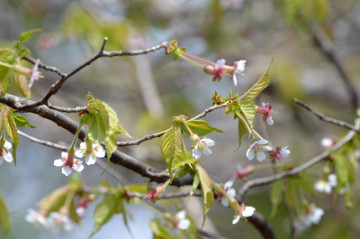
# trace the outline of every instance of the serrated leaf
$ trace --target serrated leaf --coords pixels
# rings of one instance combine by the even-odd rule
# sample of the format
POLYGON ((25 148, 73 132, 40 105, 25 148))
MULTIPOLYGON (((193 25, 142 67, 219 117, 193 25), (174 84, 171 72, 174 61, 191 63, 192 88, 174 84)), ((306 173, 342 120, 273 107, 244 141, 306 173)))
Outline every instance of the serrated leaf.
POLYGON ((298 176, 294 178, 295 182, 295 183, 308 192, 314 196, 316 195, 313 185, 309 180, 306 179, 309 177, 299 176, 298 176))
MULTIPOLYGON (((4 123, 7 134, 9 138, 12 142, 13 147, 12 151, 13 161, 14 159, 14 163, 15 167, 17 162, 16 157, 16 150, 19 144, 19 138, 15 121, 14 120, 11 115, 12 114, 7 113, 6 116, 5 120, 4 118, 4 123)), ((3 112, 5 110, 4 108, 3 112)))
POLYGON ((254 85, 242 96, 239 98, 243 101, 250 101, 254 99, 258 94, 270 84, 269 73, 268 75, 269 68, 267 71, 254 85))
POLYGON ((173 170, 178 168, 186 164, 194 164, 197 160, 191 156, 191 155, 188 151, 184 152, 179 150, 177 150, 174 157, 172 164, 172 168, 173 170))
POLYGON ((179 127, 172 126, 161 138, 161 151, 163 159, 164 159, 168 166, 168 170, 170 175, 170 180, 172 180, 173 176, 172 172, 173 168, 173 162, 177 151, 181 151, 185 149, 185 148, 179 127))
POLYGON ((46 197, 39 203, 39 207, 45 211, 45 212, 49 213, 53 211, 59 211, 60 209, 64 204, 68 195, 69 195, 70 190, 68 187, 65 187, 58 189, 46 197))
POLYGON ((93 216, 94 222, 95 224, 92 232, 90 236, 88 237, 90 238, 99 231, 104 224, 110 220, 113 215, 117 212, 119 203, 120 201, 120 196, 118 195, 108 195, 104 197, 104 199, 99 203, 98 203, 94 211, 93 216))
POLYGON ((337 177, 339 187, 344 187, 349 181, 349 172, 347 166, 344 161, 341 157, 337 157, 335 158, 334 158, 333 162, 337 177))
POLYGON ((247 132, 248 134, 248 129, 244 123, 241 119, 238 119, 238 137, 239 141, 238 148, 240 148, 242 140, 242 138, 247 132))
POLYGON ((210 179, 207 173, 203 168, 198 165, 196 167, 197 171, 201 184, 202 193, 203 205, 203 221, 202 226, 204 225, 205 221, 206 215, 210 209, 214 202, 214 197, 212 189, 212 184, 210 179))
POLYGON ((277 180, 273 185, 271 192, 271 198, 272 208, 271 217, 272 217, 276 214, 277 208, 282 199, 282 191, 284 183, 283 180, 277 180))
POLYGON ((3 237, 4 236, 10 231, 11 227, 10 214, 6 206, 6 204, 1 195, 0 196, 0 226, 3 237))
POLYGON ((200 183, 200 179, 199 174, 195 174, 192 186, 192 188, 189 194, 189 199, 194 193, 194 192, 199 185, 200 183))
POLYGON ((97 142, 101 142, 103 139, 105 143, 105 149, 107 154, 108 164, 110 158, 112 154, 116 149, 117 145, 117 138, 118 134, 122 133, 130 137, 127 131, 120 125, 116 112, 106 103, 94 98, 89 92, 87 97, 88 101, 88 105, 89 117, 92 118, 90 127, 89 132, 89 136, 91 140, 97 142))
MULTIPOLYGON (((207 134, 216 132, 220 133, 224 133, 221 130, 211 126, 204 120, 194 120, 190 121, 187 121, 187 123, 193 133, 199 135, 197 136, 202 136, 207 134)), ((191 135, 190 134, 186 127, 181 123, 180 126, 183 131, 189 135, 191 135)))
POLYGON ((76 210, 77 210, 77 206, 75 204, 74 200, 72 200, 70 205, 69 216, 71 220, 77 224, 80 224, 81 221, 81 217, 79 215, 76 210))
POLYGON ((26 127, 35 128, 35 126, 31 125, 27 119, 23 116, 18 114, 12 113, 10 112, 11 115, 14 120, 17 127, 26 127))
POLYGON ((19 41, 16 41, 14 45, 17 52, 18 57, 22 58, 29 54, 30 52, 28 49, 24 48, 22 48, 24 43, 28 40, 31 39, 32 35, 37 32, 42 31, 41 29, 33 29, 35 30, 26 31, 28 32, 21 33, 19 41))
POLYGON ((239 106, 240 106, 241 111, 247 121, 247 122, 251 129, 253 129, 253 122, 255 117, 256 111, 254 104, 250 101, 242 101, 239 106))

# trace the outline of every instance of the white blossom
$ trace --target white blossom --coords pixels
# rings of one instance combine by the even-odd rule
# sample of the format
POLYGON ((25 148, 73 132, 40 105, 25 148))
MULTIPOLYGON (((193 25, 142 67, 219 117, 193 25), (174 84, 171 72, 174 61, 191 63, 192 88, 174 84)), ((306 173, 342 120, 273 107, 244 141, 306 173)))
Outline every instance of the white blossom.
POLYGON ((47 227, 52 230, 56 232, 60 230, 62 228, 67 231, 69 231, 73 228, 74 224, 74 222, 66 215, 61 214, 57 212, 52 212, 49 216, 47 222, 47 227))
POLYGON ((68 153, 66 152, 62 152, 61 155, 61 159, 56 159, 54 162, 54 166, 61 167, 62 167, 62 173, 67 176, 68 176, 71 174, 72 170, 74 170, 78 172, 81 172, 84 168, 84 167, 81 160, 74 158, 73 161, 72 165, 69 165, 68 160, 68 153))
MULTIPOLYGON (((233 181, 229 181, 224 184, 224 190, 226 193, 226 195, 232 198, 234 198, 236 194, 236 191, 233 187, 232 189, 233 181)), ((220 196, 221 200, 221 204, 225 206, 226 208, 229 204, 229 201, 227 197, 223 195, 220 196)))
POLYGON ((45 217, 40 213, 39 212, 34 210, 30 208, 29 210, 28 208, 28 213, 25 217, 25 220, 31 223, 40 228, 45 228, 47 225, 47 221, 45 217))
POLYGON ((13 161, 13 157, 10 151, 8 151, 12 148, 12 144, 9 142, 5 140, 4 144, 1 148, 0 146, 0 165, 2 164, 4 160, 8 162, 12 162, 13 161))
POLYGON ((309 227, 313 224, 318 224, 320 221, 324 213, 323 209, 315 207, 316 206, 312 205, 307 209, 306 213, 302 214, 299 219, 297 226, 298 231, 303 231, 309 227))
POLYGON ((190 225, 190 221, 187 219, 186 218, 186 214, 185 210, 181 210, 183 211, 179 211, 176 215, 175 217, 176 219, 176 228, 183 230, 187 230, 190 225))
POLYGON ((337 186, 337 178, 335 174, 329 174, 327 178, 327 181, 323 179, 321 179, 315 182, 314 187, 314 189, 318 192, 323 192, 329 194, 333 191, 331 190, 337 186))
POLYGON ((97 144, 92 144, 92 151, 89 155, 86 151, 86 142, 82 142, 80 145, 80 149, 75 152, 75 156, 79 158, 82 158, 85 154, 85 162, 87 165, 91 165, 96 163, 96 159, 99 158, 103 158, 105 155, 105 151, 101 145, 97 144))
POLYGON ((246 153, 246 157, 250 160, 253 160, 256 156, 256 159, 260 162, 266 159, 267 157, 267 152, 272 151, 273 148, 272 147, 268 145, 268 141, 264 139, 263 139, 256 141, 252 144, 250 146, 246 153))
POLYGON ((251 217, 254 213, 256 209, 254 207, 250 206, 245 206, 243 210, 240 214, 236 215, 232 222, 232 224, 237 224, 241 218, 242 217, 251 217))
POLYGON ((212 153, 212 151, 210 148, 210 147, 215 145, 215 143, 212 139, 208 138, 204 138, 200 140, 199 140, 192 151, 192 156, 196 159, 200 159, 202 153, 205 153, 203 154, 208 155, 212 153))
POLYGON ((240 60, 234 63, 236 66, 236 67, 233 73, 233 77, 232 78, 234 86, 237 86, 237 79, 236 75, 238 74, 242 74, 245 70, 245 68, 246 60, 240 60))

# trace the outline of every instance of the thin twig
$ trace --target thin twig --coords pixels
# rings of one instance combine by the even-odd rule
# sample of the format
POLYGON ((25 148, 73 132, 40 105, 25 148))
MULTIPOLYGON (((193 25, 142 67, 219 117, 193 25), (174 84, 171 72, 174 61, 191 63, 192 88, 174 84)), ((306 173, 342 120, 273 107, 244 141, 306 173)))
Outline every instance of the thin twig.
POLYGON ((315 45, 320 51, 328 60, 331 64, 333 64, 335 68, 338 72, 351 98, 352 105, 355 110, 359 107, 359 97, 356 90, 353 85, 346 72, 341 62, 336 55, 335 52, 328 48, 323 42, 317 33, 314 26, 310 26, 310 32, 313 39, 313 41, 315 45))
POLYGON ((71 108, 67 107, 63 107, 49 104, 48 105, 49 108, 60 112, 67 113, 78 113, 84 111, 88 110, 87 109, 87 106, 79 106, 71 108))
MULTIPOLYGON (((51 86, 47 94, 39 101, 31 104, 27 103, 27 104, 21 106, 19 110, 24 110, 42 105, 47 105, 49 100, 51 96, 55 95, 65 82, 71 77, 80 71, 87 66, 88 66, 98 59, 104 57, 132 56, 140 55, 149 53, 160 49, 164 49, 168 46, 168 42, 163 42, 153 47, 140 50, 130 50, 116 51, 108 52, 104 51, 104 49, 108 39, 106 36, 103 41, 102 45, 98 53, 88 60, 67 74, 62 73, 60 81, 59 80, 51 86)), ((55 70, 56 68, 52 69, 55 70)))
POLYGON ((301 106, 307 110, 312 113, 316 116, 321 120, 338 126, 346 128, 350 130, 357 131, 355 132, 360 133, 360 129, 359 129, 352 125, 346 122, 342 121, 329 117, 326 116, 314 110, 308 105, 294 98, 293 101, 295 103, 301 106))
POLYGON ((69 146, 57 144, 49 141, 43 140, 41 140, 35 137, 29 135, 19 130, 18 129, 18 134, 25 137, 31 141, 36 143, 39 144, 56 149, 67 151, 69 147, 69 146))
MULTIPOLYGON (((127 142, 122 141, 118 141, 117 144, 118 147, 136 145, 138 145, 145 141, 147 141, 157 137, 160 137, 168 131, 166 130, 164 130, 164 131, 153 134, 143 136, 143 137, 137 140, 131 141, 125 141, 127 142)), ((187 121, 190 121, 202 118, 206 116, 209 113, 217 109, 225 107, 228 102, 225 103, 220 105, 216 105, 206 108, 204 111, 190 119, 187 121)))
MULTIPOLYGON (((296 175, 302 171, 306 170, 306 169, 311 167, 325 159, 329 156, 329 151, 324 151, 316 156, 310 160, 299 166, 288 171, 279 173, 275 175, 259 178, 254 179, 247 182, 241 187, 237 196, 238 200, 241 201, 249 189, 256 187, 270 184, 280 179, 296 175)), ((347 135, 336 143, 332 148, 332 150, 335 150, 341 147, 345 144, 349 142, 354 136, 355 135, 355 131, 350 131, 347 135)), ((360 124, 358 121, 355 129, 359 129, 360 124)))
MULTIPOLYGON (((38 66, 43 69, 48 71, 53 72, 57 74, 61 77, 66 77, 66 74, 62 72, 57 68, 52 66, 49 66, 45 64, 40 62, 38 66)), ((33 64, 33 66, 36 62, 36 60, 30 57, 27 56, 23 58, 25 60, 33 64)))

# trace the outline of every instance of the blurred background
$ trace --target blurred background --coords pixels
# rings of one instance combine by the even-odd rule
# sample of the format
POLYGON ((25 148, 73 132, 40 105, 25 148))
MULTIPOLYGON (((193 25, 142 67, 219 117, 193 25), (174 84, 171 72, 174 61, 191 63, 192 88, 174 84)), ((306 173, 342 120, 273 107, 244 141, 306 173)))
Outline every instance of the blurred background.
MULTIPOLYGON (((231 79, 224 79, 220 82, 213 82, 210 75, 180 59, 175 61, 162 50, 143 56, 100 59, 71 78, 50 102, 56 105, 70 107, 86 105, 87 91, 110 105, 117 111, 121 125, 136 139, 148 134, 164 130, 171 125, 172 116, 182 114, 193 117, 211 105, 211 98, 215 90, 226 98, 230 90, 242 94, 264 74, 273 60, 270 72, 271 85, 257 98, 256 103, 270 102, 277 113, 273 116, 275 123, 271 128, 265 125, 261 117, 257 116, 254 127, 276 146, 288 146, 292 153, 288 164, 294 167, 323 151, 320 141, 325 137, 336 139, 346 134, 346 130, 320 121, 312 115, 292 102, 293 98, 300 99, 326 115, 352 123, 356 115, 351 95, 344 84, 344 77, 324 53, 324 48, 335 55, 355 91, 359 88, 360 60, 360 2, 355 0, 332 1, 328 0, 200 0, 196 1, 186 0, 85 0, 76 1, 64 0, 0 0, 0 47, 8 47, 23 32, 41 27, 42 31, 25 44, 32 51, 31 56, 58 68, 63 72, 68 72, 87 60, 99 50, 105 36, 109 39, 105 50, 141 49, 174 39, 190 53, 214 61, 224 58, 229 65, 240 59, 247 60, 246 75, 239 78, 238 86, 234 88, 231 79)), ((82 225, 69 232, 53 233, 36 229, 23 218, 29 208, 36 208, 38 201, 68 181, 57 168, 52 166, 54 159, 60 158, 60 151, 37 145, 21 137, 18 155, 18 167, 4 163, 0 168, 0 191, 12 213, 13 228, 6 238, 87 238, 93 228, 92 213, 93 207, 86 212, 82 225)), ((213 126, 223 130, 223 134, 208 135, 217 142, 213 154, 207 157, 205 167, 212 179, 218 182, 225 182, 231 178, 237 165, 245 166, 249 163, 245 156, 246 146, 251 142, 244 138, 242 147, 238 150, 237 122, 219 110, 207 115, 205 119, 213 126)), ((360 232, 358 223, 360 215, 359 198, 354 195, 354 209, 347 210, 341 197, 334 204, 332 195, 319 194, 316 198, 307 193, 307 200, 321 206, 326 212, 319 224, 299 234, 297 238, 355 238, 360 232)), ((231 224, 233 211, 215 203, 208 216, 208 223, 205 228, 226 238, 260 238, 259 233, 248 223, 231 224)), ((275 216, 271 217, 270 185, 250 191, 245 200, 267 218, 279 238, 287 238, 289 233, 289 221, 285 206, 281 206, 275 216)), ((51 123, 32 115, 25 115, 37 129, 23 129, 27 133, 45 140, 70 144, 73 136, 51 123)), ((129 224, 135 238, 153 238, 147 223, 156 215, 145 207, 129 205, 128 209, 133 217, 129 224)), ((156 139, 137 146, 123 149, 128 153, 160 169, 165 169, 159 148, 160 139, 156 139)), ((92 238, 132 238, 123 225, 121 216, 116 216, 92 238)), ((97 185, 101 179, 107 179, 116 185, 118 181, 109 174, 101 175, 102 167, 85 167, 82 177, 85 183, 90 186, 97 185)), ((43 71, 45 78, 35 84, 32 91, 32 100, 40 99, 51 85, 58 80, 58 76, 43 71)), ((201 211, 199 201, 182 201, 162 202, 174 211, 184 206, 193 212, 194 219, 201 222, 201 211)), ((120 167, 112 165, 129 183, 143 183, 143 179, 120 167)), ((322 164, 307 171, 310 180, 316 180, 322 176, 322 164)), ((258 177, 272 172, 260 171, 251 176, 258 177)), ((242 183, 236 182, 235 187, 239 188, 242 183)))

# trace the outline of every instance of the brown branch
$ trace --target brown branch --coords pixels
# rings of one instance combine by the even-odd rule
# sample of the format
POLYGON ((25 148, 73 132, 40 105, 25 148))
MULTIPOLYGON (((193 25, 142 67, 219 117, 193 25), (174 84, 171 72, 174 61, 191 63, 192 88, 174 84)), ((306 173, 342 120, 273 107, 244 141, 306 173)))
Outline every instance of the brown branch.
MULTIPOLYGON (((66 74, 62 72, 58 69, 55 67, 46 65, 46 64, 40 62, 38 66, 43 69, 48 71, 53 72, 57 74, 61 77, 66 77, 66 74)), ((25 60, 33 64, 33 66, 36 62, 36 60, 30 57, 27 56, 23 58, 25 60)))
POLYGON ((328 60, 331 64, 333 64, 335 68, 338 72, 342 80, 345 85, 346 90, 348 91, 349 95, 351 98, 352 105, 355 110, 359 107, 359 97, 355 89, 344 68, 342 64, 336 55, 335 52, 328 48, 321 39, 317 33, 315 29, 315 27, 311 26, 310 28, 310 32, 311 36, 313 39, 314 44, 320 51, 328 60))
POLYGON ((326 116, 314 110, 308 105, 294 98, 293 101, 294 102, 307 110, 312 113, 316 116, 321 120, 338 126, 346 128, 350 130, 357 131, 355 132, 360 133, 360 129, 359 129, 352 125, 346 122, 342 121, 329 117, 326 116))
POLYGON ((276 239, 276 237, 271 227, 267 221, 262 215, 257 212, 255 212, 253 216, 247 218, 247 219, 254 227, 258 229, 264 239, 276 239))
MULTIPOLYGON (((130 50, 116 51, 108 52, 104 51, 104 49, 108 39, 109 38, 105 37, 99 52, 87 61, 82 64, 67 74, 61 73, 61 78, 60 80, 53 84, 48 92, 40 101, 31 103, 27 102, 24 102, 25 104, 17 108, 20 110, 24 110, 42 105, 47 105, 49 100, 51 96, 55 95, 65 82, 71 77, 80 71, 87 66, 91 65, 95 61, 100 58, 105 57, 129 56, 134 56, 143 54, 147 54, 160 49, 164 49, 168 46, 168 42, 163 42, 153 47, 140 50, 130 50)), ((60 73, 56 68, 53 68, 54 72, 60 73)), ((49 70, 52 69, 48 67, 49 70)))
MULTIPOLYGON (((141 138, 137 140, 132 141, 128 141, 124 142, 125 141, 119 141, 117 142, 117 146, 122 147, 120 146, 125 146, 138 145, 145 141, 147 141, 157 137, 160 137, 168 131, 166 129, 165 131, 159 132, 154 134, 146 135, 141 138)), ((225 107, 228 102, 225 103, 220 105, 215 105, 207 108, 202 112, 189 120, 187 121, 190 121, 202 118, 206 116, 209 113, 217 109, 225 107)))
MULTIPOLYGON (((270 184, 280 179, 296 175, 302 171, 306 170, 306 169, 311 167, 325 159, 329 156, 329 151, 324 151, 316 156, 310 160, 299 166, 288 171, 279 173, 278 174, 260 178, 258 178, 250 180, 243 185, 239 191, 237 198, 241 202, 243 198, 249 189, 256 187, 270 184)), ((352 139, 355 134, 355 131, 350 131, 347 135, 336 143, 332 148, 332 150, 335 150, 341 147, 352 139)), ((359 129, 360 123, 356 123, 356 129, 359 129)))
POLYGON ((49 108, 60 112, 67 113, 78 113, 84 111, 88 110, 87 109, 87 106, 78 106, 73 108, 57 106, 56 105, 48 104, 48 106, 49 108))

